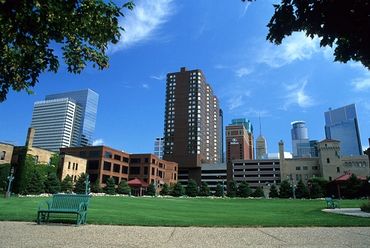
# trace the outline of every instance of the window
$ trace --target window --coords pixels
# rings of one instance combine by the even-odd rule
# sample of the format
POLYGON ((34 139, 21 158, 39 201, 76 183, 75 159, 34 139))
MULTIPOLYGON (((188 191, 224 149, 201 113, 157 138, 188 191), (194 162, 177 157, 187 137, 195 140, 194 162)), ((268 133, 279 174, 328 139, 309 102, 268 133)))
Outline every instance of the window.
POLYGON ((120 173, 120 165, 118 164, 114 164, 113 167, 113 172, 120 173))
POLYGON ((107 158, 112 158, 112 153, 107 151, 104 153, 104 157, 107 158))
POLYGON ((124 166, 122 166, 122 173, 127 174, 128 174, 128 167, 124 166))
POLYGON ((101 152, 98 150, 94 150, 96 151, 90 151, 89 154, 90 159, 92 157, 97 158, 95 157, 100 157, 101 156, 101 152))
POLYGON ((68 162, 68 169, 70 169, 71 163, 72 162, 68 162))
POLYGON ((148 157, 147 159, 146 157, 144 160, 145 163, 148 163, 149 161, 148 157))
POLYGON ((337 173, 340 173, 340 167, 337 167, 337 173))
POLYGON ((301 170, 301 167, 297 166, 296 169, 297 170, 301 170))
POLYGON ((121 156, 115 154, 114 157, 115 160, 121 161, 121 156))
POLYGON ((110 162, 104 161, 104 164, 103 169, 107 171, 110 171, 111 169, 111 163, 110 162))
POLYGON ((327 163, 329 164, 330 163, 330 159, 328 157, 327 159, 327 163))
POLYGON ((130 161, 130 163, 141 163, 141 159, 139 158, 131 158, 130 161))
POLYGON ((6 151, 2 151, 0 154, 0 160, 5 160, 6 151))
POLYGON ((148 167, 144 167, 144 175, 148 175, 148 167))
POLYGON ((303 166, 303 170, 308 170, 308 166, 303 166))
POLYGON ((78 170, 78 163, 76 163, 75 170, 78 170))
POLYGON ((140 174, 140 169, 142 168, 138 167, 130 167, 130 174, 140 174))
POLYGON ((125 157, 123 157, 122 161, 128 163, 129 161, 129 159, 125 157))

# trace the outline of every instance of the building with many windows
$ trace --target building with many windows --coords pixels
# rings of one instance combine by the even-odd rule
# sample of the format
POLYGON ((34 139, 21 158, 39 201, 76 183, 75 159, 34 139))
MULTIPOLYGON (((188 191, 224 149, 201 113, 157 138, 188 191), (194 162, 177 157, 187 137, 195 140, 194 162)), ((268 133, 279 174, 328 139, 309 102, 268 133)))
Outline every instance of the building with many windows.
POLYGON ((308 130, 304 121, 295 121, 291 123, 292 127, 291 131, 292 143, 292 149, 293 157, 310 157, 311 155, 311 149, 310 142, 308 136, 308 130))
POLYGON ((163 158, 163 154, 164 138, 162 137, 158 137, 155 139, 154 146, 154 156, 155 154, 158 158, 162 159, 163 158))
POLYGON ((332 110, 332 109, 324 113, 325 117, 325 131, 326 139, 332 139, 340 141, 341 154, 344 156, 354 156, 363 154, 362 149, 360 136, 356 109, 355 104, 351 104, 346 106, 332 110))
POLYGON ((217 163, 222 160, 222 118, 218 100, 209 84, 208 84, 202 71, 198 69, 190 71, 183 67, 179 72, 167 73, 165 114, 164 131, 164 160, 173 161, 179 163, 179 179, 186 180, 190 178, 200 181, 202 164, 217 163))

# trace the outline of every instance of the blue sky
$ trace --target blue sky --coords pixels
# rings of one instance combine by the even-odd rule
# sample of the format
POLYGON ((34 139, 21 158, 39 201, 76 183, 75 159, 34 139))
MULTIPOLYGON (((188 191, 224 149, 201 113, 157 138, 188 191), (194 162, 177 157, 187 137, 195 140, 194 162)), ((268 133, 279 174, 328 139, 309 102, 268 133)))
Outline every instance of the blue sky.
POLYGON ((299 32, 285 40, 281 46, 275 46, 265 40, 267 30, 266 26, 273 12, 272 1, 258 1, 251 4, 245 4, 238 0, 185 0, 137 0, 135 10, 122 19, 122 26, 127 29, 118 45, 110 47, 110 68, 104 71, 88 68, 78 75, 68 74, 63 64, 58 73, 44 73, 40 78, 40 82, 34 89, 35 95, 10 92, 6 101, 0 104, 0 141, 11 142, 20 145, 24 144, 28 126, 31 122, 33 102, 44 99, 47 94, 90 88, 100 95, 95 134, 96 144, 103 144, 132 153, 152 152, 155 137, 163 136, 163 127, 165 95, 165 77, 168 72, 175 72, 184 66, 190 69, 202 69, 219 99, 224 112, 224 124, 227 125, 234 118, 246 118, 251 120, 255 130, 255 137, 259 135, 258 115, 261 115, 262 133, 267 138, 268 152, 277 152, 280 139, 285 142, 287 151, 291 151, 290 122, 297 120, 306 120, 310 139, 324 140, 324 113, 329 107, 336 108, 352 103, 356 104, 363 147, 367 147, 370 134, 370 72, 358 63, 341 64, 333 61, 332 48, 320 48, 317 39, 311 40, 299 32))

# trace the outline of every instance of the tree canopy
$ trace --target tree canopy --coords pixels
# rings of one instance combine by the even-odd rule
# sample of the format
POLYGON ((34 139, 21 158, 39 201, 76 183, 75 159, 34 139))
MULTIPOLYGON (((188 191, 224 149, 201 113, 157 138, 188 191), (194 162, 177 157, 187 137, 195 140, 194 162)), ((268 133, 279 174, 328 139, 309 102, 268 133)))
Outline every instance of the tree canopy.
MULTIPOLYGON (((370 2, 367 0, 347 0, 343 1, 339 0, 324 1, 318 0, 281 0, 280 4, 274 4, 275 11, 268 24, 269 31, 266 38, 271 42, 280 45, 286 36, 290 36, 294 32, 304 31, 307 36, 312 38, 318 37, 320 41, 320 46, 326 46, 335 47, 334 54, 334 60, 346 63, 350 60, 362 62, 361 63, 370 70, 370 32, 370 2)), ((251 2, 256 0, 241 0, 251 2)))
POLYGON ((118 43, 120 36, 119 17, 123 16, 122 9, 133 10, 134 4, 130 1, 120 6, 111 1, 97 0, 45 0, 39 1, 35 0, 25 1, 0 0, 0 90, 0 102, 5 100, 9 89, 16 91, 26 90, 28 93, 32 92, 30 88, 35 86, 41 73, 45 71, 57 72, 59 67, 59 58, 54 48, 60 46, 63 58, 70 73, 80 73, 85 67, 89 63, 98 68, 103 69, 108 67, 108 58, 106 51, 109 43, 118 43))

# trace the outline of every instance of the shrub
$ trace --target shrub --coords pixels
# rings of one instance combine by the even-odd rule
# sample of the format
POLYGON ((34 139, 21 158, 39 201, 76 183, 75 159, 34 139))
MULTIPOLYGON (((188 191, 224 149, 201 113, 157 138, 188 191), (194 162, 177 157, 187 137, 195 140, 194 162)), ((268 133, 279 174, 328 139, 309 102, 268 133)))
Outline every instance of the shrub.
POLYGON ((160 190, 160 195, 169 195, 170 193, 170 189, 167 183, 165 183, 162 187, 161 192, 160 190))
POLYGON ((240 197, 249 197, 251 195, 252 191, 247 182, 244 181, 240 183, 237 189, 237 195, 240 197))
POLYGON ((155 196, 156 194, 156 189, 154 183, 150 183, 147 189, 146 194, 147 195, 151 196, 155 196))
POLYGON ((228 183, 227 192, 228 197, 235 197, 237 193, 237 185, 235 181, 232 181, 228 183))
POLYGON ((210 190, 207 183, 206 182, 202 182, 199 192, 199 195, 202 196, 209 196, 210 194, 210 190))
POLYGON ((97 179, 91 184, 91 192, 94 193, 102 193, 103 191, 103 190, 100 185, 100 181, 101 180, 97 179))
POLYGON ((224 192, 223 191, 223 185, 222 187, 221 183, 218 183, 215 190, 215 196, 219 197, 223 196, 224 192))
POLYGON ((264 197, 264 193, 262 188, 261 187, 257 187, 253 193, 252 194, 253 197, 264 197))
POLYGON ((279 196, 279 194, 275 185, 273 184, 270 189, 269 196, 271 198, 278 198, 279 196))
POLYGON ((57 177, 56 173, 50 173, 47 178, 44 184, 45 184, 45 192, 48 193, 54 194, 60 192, 61 190, 60 180, 57 177))
POLYGON ((104 191, 106 194, 113 195, 116 193, 115 186, 115 180, 111 177, 106 180, 106 185, 104 189, 104 191))
POLYGON ((190 197, 194 197, 198 195, 198 186, 196 182, 194 180, 190 179, 188 182, 188 184, 186 188, 186 195, 190 197))
POLYGON ((68 175, 62 180, 61 185, 61 191, 67 193, 71 193, 73 189, 73 185, 72 178, 68 175))
POLYGON ((361 205, 361 209, 362 211, 370 213, 370 201, 367 203, 365 203, 361 205))
POLYGON ((184 188, 181 183, 180 184, 179 182, 175 184, 172 191, 172 196, 175 196, 176 197, 184 195, 184 188))
POLYGON ((131 190, 131 189, 128 184, 126 180, 121 180, 121 181, 118 186, 116 191, 117 191, 118 194, 130 194, 131 190))
POLYGON ((85 186, 86 174, 84 173, 82 173, 78 178, 75 184, 74 188, 74 192, 78 194, 85 194, 86 184, 85 186))

